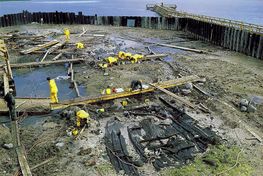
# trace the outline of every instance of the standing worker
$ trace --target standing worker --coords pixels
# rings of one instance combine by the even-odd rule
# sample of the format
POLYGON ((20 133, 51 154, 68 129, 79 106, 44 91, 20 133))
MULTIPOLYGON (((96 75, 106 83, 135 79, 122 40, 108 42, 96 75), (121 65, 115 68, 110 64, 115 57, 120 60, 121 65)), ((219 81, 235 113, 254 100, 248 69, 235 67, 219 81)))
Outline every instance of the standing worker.
POLYGON ((58 91, 55 80, 50 78, 51 77, 47 77, 47 81, 49 82, 50 90, 50 95, 51 103, 58 103, 58 99, 57 95, 58 91))
POLYGON ((70 39, 70 33, 69 29, 66 28, 64 31, 64 32, 66 39, 67 43, 70 39))
POLYGON ((131 83, 131 87, 132 91, 135 90, 136 90, 140 88, 141 91, 142 89, 142 80, 133 80, 131 83))
POLYGON ((16 119, 15 104, 15 99, 12 93, 13 93, 13 91, 11 88, 8 93, 4 96, 4 99, 7 103, 7 105, 9 109, 9 114, 12 120, 15 121, 16 119))

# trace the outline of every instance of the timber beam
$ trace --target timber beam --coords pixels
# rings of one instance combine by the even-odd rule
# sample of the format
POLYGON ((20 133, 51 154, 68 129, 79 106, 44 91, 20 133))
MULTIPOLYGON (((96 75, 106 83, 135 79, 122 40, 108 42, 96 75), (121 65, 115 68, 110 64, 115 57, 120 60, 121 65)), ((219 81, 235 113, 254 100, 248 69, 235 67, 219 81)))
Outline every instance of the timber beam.
MULTIPOLYGON (((87 97, 77 98, 70 100, 62 101, 58 103, 51 103, 50 105, 50 109, 53 110, 66 108, 70 106, 78 105, 95 103, 103 101, 111 100, 136 95, 145 93, 152 92, 156 90, 156 88, 151 86, 147 88, 142 90, 128 91, 121 92, 108 95, 103 95, 95 97, 87 97)), ((193 75, 191 76, 187 76, 180 78, 172 80, 166 81, 161 82, 153 84, 154 85, 163 88, 170 88, 184 84, 197 81, 200 79, 198 76, 193 75)))

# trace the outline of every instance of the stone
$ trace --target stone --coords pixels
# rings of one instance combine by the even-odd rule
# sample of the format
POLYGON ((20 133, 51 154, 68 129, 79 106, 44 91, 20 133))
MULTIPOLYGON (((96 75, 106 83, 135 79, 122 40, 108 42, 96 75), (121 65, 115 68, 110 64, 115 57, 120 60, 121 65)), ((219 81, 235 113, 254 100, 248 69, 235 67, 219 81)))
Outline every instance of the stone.
POLYGON ((247 108, 247 112, 254 112, 258 109, 256 107, 251 104, 249 104, 247 108))
POLYGON ((241 99, 240 102, 240 106, 246 106, 247 107, 249 103, 249 101, 245 99, 241 99))
POLYGON ((59 125, 57 123, 51 122, 47 122, 43 124, 43 128, 46 129, 51 128, 55 128, 59 125))
POLYGON ((186 89, 182 89, 181 91, 183 95, 189 95, 191 92, 191 90, 186 89))
POLYGON ((66 144, 62 142, 58 142, 60 143, 56 143, 55 146, 59 148, 61 148, 66 144))
POLYGON ((186 83, 185 86, 186 89, 192 90, 193 88, 193 84, 191 83, 186 83))
POLYGON ((240 109, 241 112, 247 112, 247 107, 245 106, 241 106, 240 109))
POLYGON ((206 82, 206 78, 203 78, 197 81, 200 83, 205 83, 206 82))
POLYGON ((94 159, 90 159, 86 161, 85 164, 87 166, 92 166, 96 165, 96 160, 94 159))
POLYGON ((3 144, 3 148, 7 149, 11 149, 15 146, 11 143, 7 144, 3 144))
POLYGON ((89 148, 85 149, 81 149, 78 153, 78 155, 84 156, 82 155, 88 155, 92 152, 92 148, 89 148))
POLYGON ((107 72, 106 72, 102 75, 107 76, 110 74, 107 72))

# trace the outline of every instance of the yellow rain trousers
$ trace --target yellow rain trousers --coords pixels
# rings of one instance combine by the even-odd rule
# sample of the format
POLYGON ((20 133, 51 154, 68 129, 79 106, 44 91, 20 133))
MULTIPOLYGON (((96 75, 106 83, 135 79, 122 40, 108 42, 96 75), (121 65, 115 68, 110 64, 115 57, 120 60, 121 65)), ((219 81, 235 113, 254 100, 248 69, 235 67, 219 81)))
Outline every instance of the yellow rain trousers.
POLYGON ((57 95, 58 91, 55 80, 53 79, 52 78, 49 82, 50 90, 50 95, 51 103, 58 103, 58 99, 57 95))
POLYGON ((67 43, 70 39, 70 33, 69 29, 65 29, 64 32, 66 39, 67 43))

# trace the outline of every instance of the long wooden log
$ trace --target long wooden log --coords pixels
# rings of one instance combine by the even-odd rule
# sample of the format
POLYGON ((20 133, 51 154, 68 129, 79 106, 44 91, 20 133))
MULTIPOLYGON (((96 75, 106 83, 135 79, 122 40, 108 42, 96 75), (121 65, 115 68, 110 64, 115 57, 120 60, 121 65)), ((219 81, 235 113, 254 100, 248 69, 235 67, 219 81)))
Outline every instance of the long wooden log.
POLYGON ((183 50, 188 51, 199 53, 207 53, 205 51, 201 50, 195 49, 184 47, 173 45, 168 44, 156 43, 152 43, 160 46, 162 46, 172 48, 183 50))
POLYGON ((24 50, 19 53, 23 54, 27 54, 31 53, 35 51, 39 51, 38 50, 52 46, 60 42, 56 40, 53 40, 44 44, 38 45, 32 48, 25 50, 24 50))
POLYGON ((45 65, 56 64, 69 62, 76 63, 82 62, 86 59, 78 58, 80 59, 69 59, 61 60, 51 61, 35 62, 22 63, 18 64, 10 64, 11 68, 16 68, 31 67, 37 67, 41 65, 45 65))
POLYGON ((53 61, 58 60, 62 55, 62 53, 60 53, 51 60, 53 61))
MULTIPOLYGON (((111 100, 126 97, 141 94, 155 91, 156 88, 154 87, 150 87, 142 90, 128 91, 106 95, 102 95, 94 97, 85 97, 73 99, 71 100, 61 101, 58 103, 52 103, 50 104, 51 110, 60 109, 75 105, 86 104, 95 103, 97 102, 111 100)), ((164 88, 169 88, 184 84, 188 83, 189 82, 194 82, 199 80, 199 77, 197 76, 191 75, 193 76, 188 76, 181 78, 180 78, 173 80, 165 81, 157 83, 153 84, 155 85, 164 88)))
POLYGON ((18 126, 17 121, 12 121, 11 124, 12 139, 13 143, 15 146, 19 164, 22 172, 23 176, 32 176, 32 174, 29 167, 28 163, 26 159, 25 152, 22 146, 21 146, 19 134, 19 130, 18 126))

